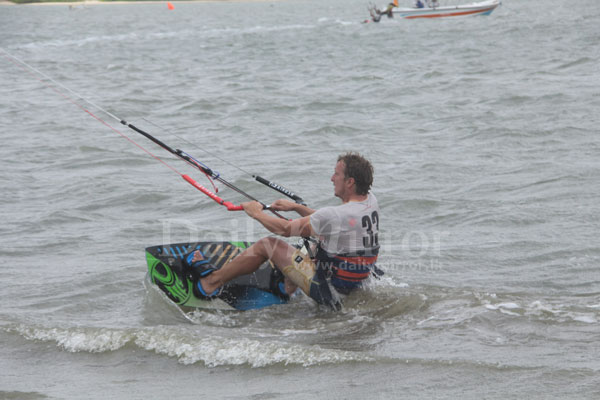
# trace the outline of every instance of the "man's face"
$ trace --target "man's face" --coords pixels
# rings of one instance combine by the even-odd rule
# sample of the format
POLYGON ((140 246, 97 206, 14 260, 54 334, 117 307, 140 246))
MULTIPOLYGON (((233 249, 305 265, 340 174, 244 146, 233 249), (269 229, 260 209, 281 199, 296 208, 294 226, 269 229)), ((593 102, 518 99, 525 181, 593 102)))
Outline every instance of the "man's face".
POLYGON ((343 161, 339 161, 336 165, 331 180, 334 185, 334 195, 342 199, 346 189, 345 164, 343 161))

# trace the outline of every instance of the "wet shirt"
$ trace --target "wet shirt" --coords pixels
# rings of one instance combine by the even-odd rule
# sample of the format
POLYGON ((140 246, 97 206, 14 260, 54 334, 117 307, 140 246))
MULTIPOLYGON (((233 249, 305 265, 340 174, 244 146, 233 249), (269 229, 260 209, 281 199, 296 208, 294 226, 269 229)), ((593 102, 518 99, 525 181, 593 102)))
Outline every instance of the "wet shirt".
POLYGON ((318 210, 310 216, 310 222, 314 231, 318 235, 320 247, 328 253, 341 255, 362 252, 378 248, 379 218, 380 212, 376 197, 370 192, 367 199, 361 202, 350 202, 337 206, 326 207, 318 210))
POLYGON ((361 202, 350 202, 337 206, 323 208, 312 214, 310 219, 313 229, 319 238, 319 245, 316 256, 318 270, 325 270, 331 272, 331 283, 339 292, 347 293, 356 288, 361 286, 363 280, 369 277, 376 261, 379 248, 378 238, 379 230, 379 207, 375 196, 369 192, 367 199, 361 202))

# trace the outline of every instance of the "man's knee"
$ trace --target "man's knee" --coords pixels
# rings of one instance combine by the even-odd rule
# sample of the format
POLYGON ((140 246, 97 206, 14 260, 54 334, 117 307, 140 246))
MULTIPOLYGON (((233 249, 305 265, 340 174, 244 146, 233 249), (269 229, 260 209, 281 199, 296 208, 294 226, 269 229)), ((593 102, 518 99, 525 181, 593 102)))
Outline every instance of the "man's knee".
POLYGON ((273 237, 266 237, 256 242, 260 251, 262 256, 270 260, 278 267, 283 267, 289 264, 293 253, 295 249, 283 240, 273 237))
POLYGON ((281 248, 283 244, 287 245, 288 244, 279 239, 274 237, 265 237, 256 242, 256 245, 261 254, 265 257, 271 259, 274 255, 278 248, 281 248))

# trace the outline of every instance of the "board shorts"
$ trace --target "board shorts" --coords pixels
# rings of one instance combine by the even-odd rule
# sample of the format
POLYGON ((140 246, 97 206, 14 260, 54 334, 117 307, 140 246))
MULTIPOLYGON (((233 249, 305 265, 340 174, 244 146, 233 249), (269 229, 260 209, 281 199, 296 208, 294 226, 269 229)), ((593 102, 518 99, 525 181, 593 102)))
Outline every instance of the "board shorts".
POLYGON ((330 284, 323 269, 317 269, 315 262, 305 253, 300 248, 293 253, 291 260, 291 264, 280 269, 282 273, 303 291, 307 295, 320 304, 327 305, 337 310, 341 309, 341 303, 340 296, 330 284))

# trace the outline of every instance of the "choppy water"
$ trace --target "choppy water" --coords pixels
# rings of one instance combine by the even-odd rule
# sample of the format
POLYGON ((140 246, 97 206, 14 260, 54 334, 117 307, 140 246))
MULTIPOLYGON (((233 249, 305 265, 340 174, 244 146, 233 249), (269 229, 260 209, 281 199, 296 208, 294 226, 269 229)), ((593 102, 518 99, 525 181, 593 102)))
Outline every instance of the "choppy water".
MULTIPOLYGON (((144 284, 146 246, 197 239, 257 239, 267 232, 238 213, 229 213, 192 189, 175 174, 51 90, 5 57, 0 55, 0 185, 2 273, 0 277, 0 398, 254 398, 258 399, 349 398, 598 398, 600 394, 600 247, 598 243, 600 206, 599 117, 600 7, 595 0, 507 1, 489 17, 439 21, 386 21, 380 24, 360 24, 368 14, 363 0, 180 4, 170 13, 164 4, 86 6, 70 10, 65 6, 0 6, 0 46, 103 108, 200 157, 229 180, 268 202, 277 197, 234 167, 201 150, 206 150, 252 173, 260 173, 298 192, 315 208, 335 203, 329 178, 338 153, 357 149, 372 159, 376 170, 375 188, 382 210, 382 266, 388 273, 366 291, 352 296, 341 313, 327 312, 300 296, 287 306, 239 313, 199 312, 186 317, 144 284), (150 125, 147 120, 167 128, 178 137, 150 125)), ((165 155, 144 139, 123 131, 158 154, 165 155)), ((186 173, 186 166, 167 157, 167 161, 186 173)))

